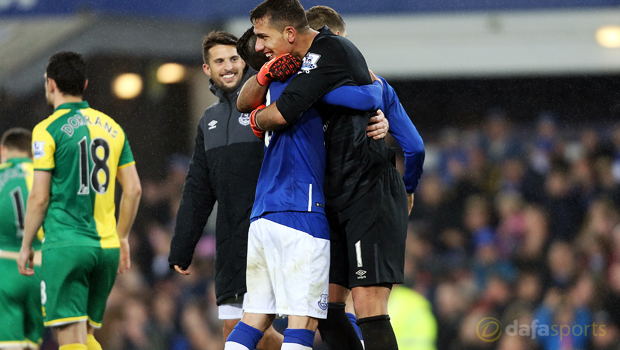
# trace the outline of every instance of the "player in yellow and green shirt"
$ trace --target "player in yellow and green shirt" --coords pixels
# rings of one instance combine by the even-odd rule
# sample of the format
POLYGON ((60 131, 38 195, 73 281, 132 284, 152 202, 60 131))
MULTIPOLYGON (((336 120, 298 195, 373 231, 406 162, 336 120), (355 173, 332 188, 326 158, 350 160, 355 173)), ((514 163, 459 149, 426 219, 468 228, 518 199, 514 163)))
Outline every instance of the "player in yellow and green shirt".
MULTIPOLYGON (((31 138, 31 132, 21 128, 15 128, 5 131, 0 142, 0 281, 0 332, 0 349, 15 349, 38 348, 43 334, 43 321, 41 311, 40 280, 36 278, 28 278, 19 274, 16 264, 16 260, 20 249, 24 230, 26 205, 29 192, 32 186, 33 176, 33 167, 30 148, 31 138)), ((36 259, 38 271, 40 263, 40 241, 36 240, 33 245, 37 253, 36 259)), ((42 239, 42 234, 37 238, 42 239)))
POLYGON ((20 273, 32 276, 32 240, 41 224, 46 234, 42 247, 41 294, 45 326, 54 327, 61 350, 102 349, 93 336, 94 329, 101 326, 107 298, 113 286, 117 272, 122 273, 130 264, 127 238, 138 208, 141 188, 132 153, 123 130, 112 118, 91 108, 81 97, 87 84, 84 61, 78 53, 60 52, 50 57, 45 76, 46 99, 54 109, 54 113, 35 127, 33 132, 34 180, 26 212, 26 224, 18 262, 20 273), (123 188, 118 224, 115 217, 115 205, 114 201, 116 178, 123 188))

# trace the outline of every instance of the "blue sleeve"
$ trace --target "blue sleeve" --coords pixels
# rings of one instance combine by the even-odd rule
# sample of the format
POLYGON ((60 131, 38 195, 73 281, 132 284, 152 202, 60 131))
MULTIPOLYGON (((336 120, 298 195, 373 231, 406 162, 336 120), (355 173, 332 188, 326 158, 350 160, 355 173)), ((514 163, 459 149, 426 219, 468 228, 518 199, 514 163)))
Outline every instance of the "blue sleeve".
POLYGON ((383 77, 379 77, 384 85, 381 109, 385 115, 389 122, 389 132, 395 139, 404 152, 405 158, 405 168, 404 181, 407 193, 413 193, 417 188, 419 179, 423 171, 423 166, 425 155, 425 151, 422 138, 404 109, 397 96, 394 90, 383 77))
POLYGON ((382 100, 383 88, 381 83, 377 80, 373 84, 358 86, 349 86, 347 85, 339 87, 329 92, 322 97, 320 101, 327 104, 341 106, 353 109, 362 110, 370 110, 379 108, 382 100))

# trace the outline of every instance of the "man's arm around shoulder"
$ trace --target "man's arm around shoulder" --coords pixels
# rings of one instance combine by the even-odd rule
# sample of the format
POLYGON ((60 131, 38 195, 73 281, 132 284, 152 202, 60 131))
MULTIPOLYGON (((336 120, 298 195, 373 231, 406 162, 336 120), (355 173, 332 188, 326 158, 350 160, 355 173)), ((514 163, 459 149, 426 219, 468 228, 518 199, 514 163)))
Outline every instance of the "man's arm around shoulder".
POLYGON ((260 105, 264 103, 265 99, 268 89, 268 85, 264 86, 258 83, 256 74, 247 80, 240 90, 236 105, 238 110, 243 113, 250 113, 260 105))

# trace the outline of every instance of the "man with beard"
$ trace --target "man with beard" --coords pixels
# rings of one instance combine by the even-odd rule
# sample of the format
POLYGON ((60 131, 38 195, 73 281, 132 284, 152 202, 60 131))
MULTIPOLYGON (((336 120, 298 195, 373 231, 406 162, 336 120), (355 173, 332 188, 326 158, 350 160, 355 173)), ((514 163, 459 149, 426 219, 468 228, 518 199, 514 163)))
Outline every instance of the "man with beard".
MULTIPOLYGON (((212 31, 203 40, 203 71, 210 77, 211 91, 219 100, 206 109, 199 123, 192 157, 186 178, 169 255, 169 266, 179 273, 188 275, 194 251, 217 200, 215 288, 218 317, 224 321, 224 340, 242 317, 243 302, 246 291, 246 254, 250 212, 254 201, 254 194, 263 157, 263 143, 255 137, 249 125, 249 113, 239 113, 235 105, 240 85, 257 72, 245 65, 236 50, 237 39, 234 35, 221 31, 212 31)), ((258 348, 263 349, 280 349, 283 336, 270 327, 258 348)))
MULTIPOLYGON (((211 77, 211 91, 220 99, 207 109, 199 122, 194 151, 186 178, 169 255, 169 265, 177 272, 185 275, 189 274, 188 268, 192 261, 193 253, 216 201, 219 203, 216 224, 216 261, 215 288, 219 318, 224 320, 224 340, 243 316, 244 296, 246 292, 246 261, 249 220, 264 152, 264 143, 255 137, 249 125, 249 114, 239 112, 236 107, 238 92, 243 83, 257 73, 239 57, 236 49, 237 39, 234 35, 221 31, 214 31, 203 39, 204 73, 211 77)), ((270 326, 258 346, 259 349, 280 349, 283 337, 270 326)), ((387 125, 383 116, 371 120, 368 137, 384 137, 387 131, 387 125)))

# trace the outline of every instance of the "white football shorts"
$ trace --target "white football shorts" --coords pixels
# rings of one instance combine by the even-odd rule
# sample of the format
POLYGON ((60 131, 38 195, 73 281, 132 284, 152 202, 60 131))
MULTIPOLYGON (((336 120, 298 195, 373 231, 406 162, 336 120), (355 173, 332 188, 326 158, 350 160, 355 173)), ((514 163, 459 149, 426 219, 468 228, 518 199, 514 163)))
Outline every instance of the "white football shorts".
POLYGON ((246 279, 247 291, 244 301, 244 312, 263 314, 306 316, 325 319, 327 315, 330 252, 329 229, 326 217, 322 214, 305 212, 278 212, 267 214, 251 223, 248 238, 248 249, 246 279))
POLYGON ((242 300, 235 300, 235 298, 231 298, 225 301, 220 305, 218 307, 218 319, 222 320, 237 319, 241 319, 243 315, 243 306, 245 303, 246 298, 244 296, 242 300))

